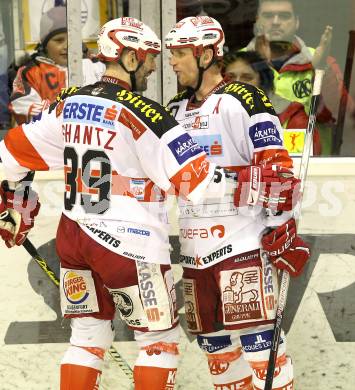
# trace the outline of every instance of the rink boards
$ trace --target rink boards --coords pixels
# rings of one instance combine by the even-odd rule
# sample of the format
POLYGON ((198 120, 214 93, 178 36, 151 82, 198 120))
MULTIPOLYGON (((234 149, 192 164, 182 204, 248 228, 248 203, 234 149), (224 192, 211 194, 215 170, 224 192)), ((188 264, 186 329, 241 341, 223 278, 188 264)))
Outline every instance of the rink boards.
MULTIPOLYGON (((336 389, 353 390, 355 381, 355 204, 355 158, 312 158, 309 170, 309 179, 305 191, 300 231, 304 237, 312 246, 312 258, 304 274, 291 282, 286 318, 284 326, 288 334, 288 350, 295 364, 296 390, 336 389)), ((61 319, 57 288, 52 284, 22 247, 9 250, 1 243, 0 252, 0 300, 1 304, 0 319, 1 348, 0 361, 0 389, 54 390, 59 388, 59 368, 60 360, 67 346, 70 330, 67 322, 61 319)), ((34 229, 30 234, 31 240, 56 271, 58 266, 54 250, 54 238, 62 203, 63 177, 61 172, 36 173, 34 186, 40 195, 42 207, 34 229)), ((182 327, 181 356, 176 388, 181 390, 212 389, 207 372, 207 364, 196 344, 186 333, 181 290, 181 269, 178 264, 174 265, 182 327)), ((119 390, 132 389, 131 381, 115 360, 106 358, 101 389, 119 390)), ((131 367, 137 350, 130 331, 126 331, 117 319, 115 347, 131 367)), ((172 223, 171 239, 174 246, 177 240, 176 209, 174 199, 169 199, 170 215, 172 223)), ((176 262, 176 250, 172 259, 176 262)))

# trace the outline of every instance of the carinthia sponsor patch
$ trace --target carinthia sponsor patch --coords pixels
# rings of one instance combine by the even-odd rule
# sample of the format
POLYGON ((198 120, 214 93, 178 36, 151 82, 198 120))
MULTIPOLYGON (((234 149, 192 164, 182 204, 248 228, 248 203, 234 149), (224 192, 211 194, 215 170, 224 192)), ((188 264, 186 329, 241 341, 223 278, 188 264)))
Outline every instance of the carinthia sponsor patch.
POLYGON ((274 123, 270 121, 261 122, 257 123, 249 128, 249 135, 252 142, 255 148, 259 148, 276 145, 281 147, 282 141, 279 131, 276 127, 274 123))
POLYGON ((201 153, 202 149, 186 132, 169 143, 168 145, 174 156, 180 165, 189 159, 201 153))

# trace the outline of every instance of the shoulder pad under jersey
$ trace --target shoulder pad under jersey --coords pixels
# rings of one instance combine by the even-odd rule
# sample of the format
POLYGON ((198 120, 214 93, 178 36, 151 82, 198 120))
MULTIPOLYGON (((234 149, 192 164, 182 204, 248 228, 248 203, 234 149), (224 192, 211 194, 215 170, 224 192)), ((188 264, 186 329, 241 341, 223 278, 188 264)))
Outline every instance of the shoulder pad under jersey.
POLYGON ((273 106, 271 102, 263 90, 259 88, 255 87, 251 85, 239 82, 230 82, 220 90, 216 93, 223 93, 231 95, 239 101, 250 116, 259 113, 266 112, 276 116, 273 106))

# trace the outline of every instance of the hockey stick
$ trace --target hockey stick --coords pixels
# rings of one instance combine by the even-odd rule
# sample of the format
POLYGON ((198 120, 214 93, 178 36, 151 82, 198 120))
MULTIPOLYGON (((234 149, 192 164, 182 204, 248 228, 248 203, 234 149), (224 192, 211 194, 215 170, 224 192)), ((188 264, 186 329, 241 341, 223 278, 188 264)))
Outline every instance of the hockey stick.
MULTIPOLYGON (((290 279, 290 274, 286 271, 281 271, 281 278, 279 298, 275 321, 273 337, 270 352, 264 390, 272 390, 273 381, 276 362, 281 333, 281 326, 284 314, 286 303, 290 279)), ((324 72, 322 69, 316 69, 311 100, 308 123, 306 131, 304 147, 300 165, 299 178, 301 181, 300 188, 301 194, 303 194, 308 168, 310 154, 312 146, 313 135, 316 119, 316 112, 318 106, 324 72)), ((294 217, 297 223, 301 213, 302 197, 294 210, 294 217)))
MULTIPOLYGON (((58 279, 55 274, 48 265, 47 261, 39 254, 37 250, 28 238, 26 238, 22 245, 46 274, 57 287, 59 287, 60 283, 58 279)), ((129 379, 133 379, 133 373, 131 368, 127 362, 123 358, 115 348, 111 345, 108 351, 108 353, 111 357, 118 365, 124 373, 129 379)))
POLYGON ((346 89, 342 93, 339 105, 337 122, 335 132, 335 136, 332 153, 339 156, 343 140, 343 136, 345 117, 347 109, 348 98, 350 89, 350 85, 352 74, 353 65, 355 49, 355 30, 349 31, 349 39, 347 53, 344 75, 343 85, 342 89, 346 89))
POLYGON ((28 238, 26 238, 22 245, 46 274, 57 287, 59 287, 60 283, 58 279, 55 274, 48 265, 45 259, 41 257, 36 249, 28 238))

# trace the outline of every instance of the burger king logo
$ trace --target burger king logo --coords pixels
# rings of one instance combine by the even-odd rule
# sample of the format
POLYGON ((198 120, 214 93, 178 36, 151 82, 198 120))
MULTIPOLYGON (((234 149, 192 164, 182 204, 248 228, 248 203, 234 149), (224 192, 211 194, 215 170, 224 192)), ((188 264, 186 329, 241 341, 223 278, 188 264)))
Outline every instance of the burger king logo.
POLYGON ((63 287, 65 295, 68 301, 73 304, 79 304, 83 302, 88 298, 89 294, 85 280, 83 276, 79 275, 73 271, 68 271, 64 274, 63 281, 63 287))

